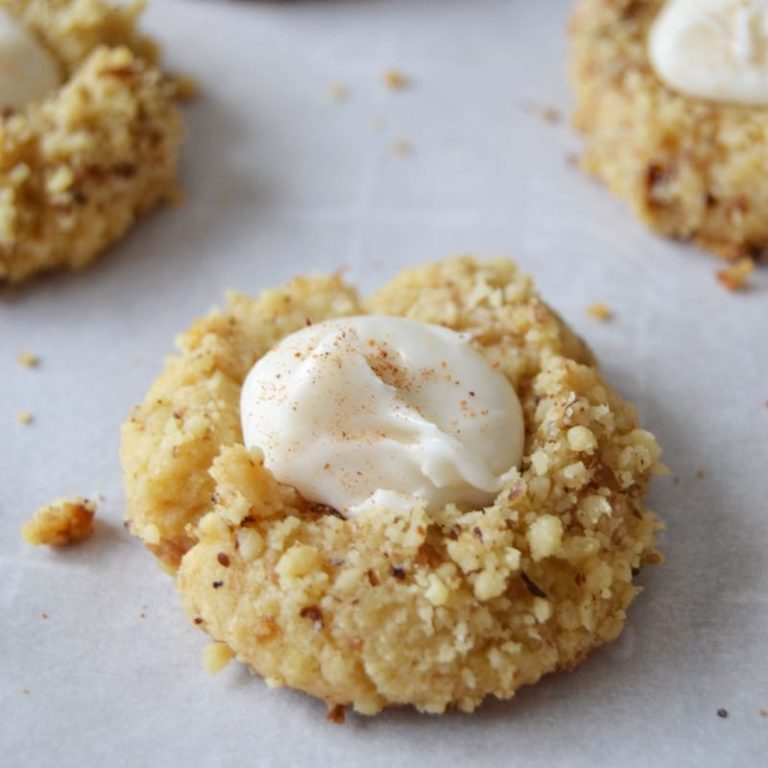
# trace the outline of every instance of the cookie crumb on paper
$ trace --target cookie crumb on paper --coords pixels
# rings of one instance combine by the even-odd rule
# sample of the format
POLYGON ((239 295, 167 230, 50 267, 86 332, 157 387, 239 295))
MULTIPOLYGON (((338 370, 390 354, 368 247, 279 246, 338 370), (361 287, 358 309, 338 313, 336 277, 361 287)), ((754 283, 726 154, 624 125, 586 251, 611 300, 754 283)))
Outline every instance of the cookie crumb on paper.
POLYGON ((36 355, 26 351, 19 354, 17 358, 18 363, 22 366, 29 369, 38 367, 40 363, 40 358, 36 355))
POLYGON ((560 111, 552 107, 546 106, 542 106, 538 108, 538 113, 542 119, 546 122, 554 124, 561 122, 562 118, 562 115, 560 111))
POLYGON ((24 426, 29 426, 33 421, 33 417, 31 413, 26 410, 22 410, 16 413, 16 419, 18 423, 24 426))
POLYGON ((401 71, 395 68, 392 68, 385 71, 383 77, 385 85, 392 90, 400 90, 409 86, 410 82, 409 78, 401 71))
POLYGON ((35 546, 42 545, 57 547, 69 545, 85 539, 92 534, 96 503, 78 496, 71 499, 58 499, 51 504, 40 508, 22 528, 22 538, 28 543, 35 546))
POLYGON ((588 315, 603 322, 607 321, 613 318, 614 314, 613 310, 605 304, 601 302, 593 302, 587 306, 586 311, 588 315))
POLYGON ((754 269, 754 262, 751 258, 745 257, 739 259, 732 264, 717 271, 716 276, 717 280, 725 287, 729 290, 734 291, 742 290, 747 287, 750 276, 754 269))

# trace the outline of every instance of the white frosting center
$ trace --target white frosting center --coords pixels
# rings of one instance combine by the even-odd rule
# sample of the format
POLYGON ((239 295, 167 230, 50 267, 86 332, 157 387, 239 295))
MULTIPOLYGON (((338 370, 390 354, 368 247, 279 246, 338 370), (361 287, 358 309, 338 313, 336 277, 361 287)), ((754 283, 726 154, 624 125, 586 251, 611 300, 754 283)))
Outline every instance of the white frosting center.
POLYGON ((670 88, 687 95, 715 101, 755 105, 768 105, 768 0, 669 0, 654 22, 648 41, 649 60, 660 79, 670 88))
POLYGON ((461 334, 436 326, 395 317, 361 316, 332 320, 305 328, 287 337, 254 365, 244 384, 241 397, 241 414, 245 445, 263 450, 266 466, 279 481, 294 486, 306 499, 329 505, 346 517, 382 507, 424 504, 429 508, 452 503, 489 504, 521 463, 524 435, 523 413, 514 387, 461 334))

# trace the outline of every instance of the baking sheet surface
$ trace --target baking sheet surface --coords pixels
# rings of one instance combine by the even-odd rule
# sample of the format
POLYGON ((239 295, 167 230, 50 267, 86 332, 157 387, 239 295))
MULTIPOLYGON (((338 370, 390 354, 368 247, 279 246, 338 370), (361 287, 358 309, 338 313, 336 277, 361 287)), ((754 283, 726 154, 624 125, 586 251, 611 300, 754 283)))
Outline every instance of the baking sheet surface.
POLYGON ((768 664, 765 659, 768 630, 768 406, 768 274, 761 272, 748 293, 730 294, 715 281, 716 260, 692 248, 659 241, 630 218, 623 206, 573 168, 568 158, 579 146, 565 119, 550 119, 568 113, 564 33, 569 3, 483 0, 334 0, 278 3, 154 1, 146 25, 163 41, 171 67, 200 77, 205 95, 188 107, 183 169, 187 203, 149 218, 108 255, 80 275, 56 274, 0 294, 0 763, 11 766, 407 766, 746 766, 762 764, 768 739, 768 664), (253 293, 306 271, 341 269, 367 293, 408 265, 467 251, 483 256, 510 255, 534 275, 544 296, 593 346, 611 383, 639 408, 643 424, 658 436, 673 477, 656 480, 650 502, 668 524, 661 541, 667 564, 646 571, 624 635, 571 672, 546 679, 507 703, 489 702, 473 716, 430 717, 399 709, 372 719, 350 717, 343 728, 327 724, 323 704, 296 692, 271 690, 236 663, 212 679, 200 667, 205 635, 186 624, 172 582, 122 527, 124 509, 118 455, 119 425, 161 369, 175 335, 234 288, 253 293), (59 495, 103 493, 95 537, 65 553, 31 549, 17 535, 30 512, 59 495), (393 66, 407 74, 412 84, 396 93, 383 86, 382 73, 393 66), (613 321, 600 324, 584 311, 595 300, 615 310, 613 321), (41 356, 39 369, 27 370, 15 361, 24 350, 41 356), (330 97, 335 83, 349 89, 342 104, 330 97), (22 409, 35 417, 27 428, 15 422, 22 409))

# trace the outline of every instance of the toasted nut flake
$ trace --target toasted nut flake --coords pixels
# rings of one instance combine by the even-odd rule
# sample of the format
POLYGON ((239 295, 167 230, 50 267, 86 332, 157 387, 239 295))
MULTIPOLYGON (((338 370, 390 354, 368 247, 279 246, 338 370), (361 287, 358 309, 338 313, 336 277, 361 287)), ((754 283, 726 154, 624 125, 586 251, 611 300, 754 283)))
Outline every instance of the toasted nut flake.
POLYGON ((27 543, 34 545, 44 545, 57 547, 71 544, 86 538, 92 534, 96 504, 81 497, 70 499, 59 499, 37 511, 32 518, 22 527, 22 536, 27 543))
POLYGON ((233 651, 223 642, 214 641, 208 644, 203 651, 203 664, 205 671, 214 676, 229 664, 234 655, 233 651))
POLYGON ((729 266, 717 271, 716 276, 719 282, 729 290, 734 291, 742 290, 747 286, 749 277, 754 269, 754 261, 746 257, 738 260, 729 266))
POLYGON ((408 141, 400 139, 393 142, 392 147, 394 153, 402 156, 410 154, 413 152, 413 146, 408 141))
POLYGON ((399 70, 393 68, 386 71, 383 76, 384 82, 387 87, 393 90, 399 90, 409 86, 409 80, 407 76, 399 70))
POLYGON ((593 302, 587 306, 586 311, 589 316, 601 321, 607 321, 613 318, 614 314, 612 309, 602 302, 593 302))
POLYGON ((38 367, 40 362, 40 358, 36 355, 28 352, 24 352, 18 355, 17 360, 19 364, 26 368, 34 368, 38 367))

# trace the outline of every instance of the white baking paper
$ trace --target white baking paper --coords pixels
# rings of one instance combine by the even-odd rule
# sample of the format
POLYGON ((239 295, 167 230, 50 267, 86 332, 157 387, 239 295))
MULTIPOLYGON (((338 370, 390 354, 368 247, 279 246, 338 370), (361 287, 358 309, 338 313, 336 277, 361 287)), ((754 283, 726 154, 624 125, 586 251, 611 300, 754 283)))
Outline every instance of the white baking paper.
POLYGON ((665 243, 644 230, 603 188, 579 174, 567 160, 579 146, 566 121, 544 120, 541 108, 569 109, 565 73, 567 0, 325 0, 274 3, 155 1, 146 24, 165 44, 170 67, 200 77, 204 96, 189 106, 183 174, 188 202, 152 217, 81 275, 53 274, 0 294, 0 762, 7 766, 334 766, 453 768, 469 766, 763 766, 768 745, 768 698, 768 480, 768 275, 763 269, 747 293, 729 294, 715 279, 717 260, 690 247, 665 243), (658 479, 649 501, 668 524, 661 543, 668 562, 641 575, 646 590, 632 607, 623 638, 593 655, 576 671, 548 678, 507 703, 490 702, 473 715, 424 716, 406 708, 330 726, 321 703, 297 692, 273 690, 235 663, 213 679, 200 667, 205 635, 186 624, 171 580, 122 526, 124 509, 118 453, 119 425, 161 369, 175 334, 221 299, 227 287, 253 293, 310 270, 346 269, 347 277, 369 292, 405 266, 464 251, 514 257, 535 276, 546 299, 593 345, 612 384, 638 406, 644 425, 657 434, 674 477, 658 479), (96 536, 70 551, 53 552, 24 545, 18 530, 34 509, 59 495, 102 493, 96 536), (401 92, 384 87, 381 74, 395 66, 412 80, 401 92), (584 313, 593 300, 614 308, 615 320, 602 324, 584 313), (15 357, 27 350, 41 357, 39 369, 24 369, 15 357), (348 100, 338 104, 330 95, 334 83, 348 87, 348 100), (23 408, 35 418, 26 428, 14 419, 23 408))

